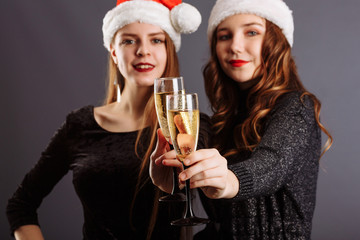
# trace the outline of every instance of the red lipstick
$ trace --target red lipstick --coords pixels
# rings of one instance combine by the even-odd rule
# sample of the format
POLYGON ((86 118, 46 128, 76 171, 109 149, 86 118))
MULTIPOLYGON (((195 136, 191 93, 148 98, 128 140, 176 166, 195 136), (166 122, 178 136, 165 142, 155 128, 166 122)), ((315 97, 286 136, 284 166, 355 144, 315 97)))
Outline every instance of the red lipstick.
POLYGON ((249 61, 239 60, 230 60, 229 63, 234 67, 241 67, 248 63, 249 63, 249 61))
POLYGON ((148 72, 152 71, 155 67, 155 66, 149 63, 144 63, 140 62, 142 63, 138 63, 134 65, 133 64, 134 69, 139 72, 148 72))

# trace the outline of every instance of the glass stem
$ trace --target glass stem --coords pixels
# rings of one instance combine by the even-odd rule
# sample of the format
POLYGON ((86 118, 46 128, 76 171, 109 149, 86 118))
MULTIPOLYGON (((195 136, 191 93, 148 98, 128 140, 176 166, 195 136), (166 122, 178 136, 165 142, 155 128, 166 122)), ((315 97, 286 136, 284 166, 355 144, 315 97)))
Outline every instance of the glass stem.
MULTIPOLYGON (((190 218, 194 217, 193 211, 192 208, 192 199, 190 189, 190 180, 186 180, 185 183, 186 183, 185 187, 186 193, 186 212, 184 218, 190 218)), ((185 170, 188 167, 184 165, 183 165, 185 170)))
POLYGON ((173 171, 173 186, 171 194, 179 193, 180 192, 178 180, 177 173, 177 169, 176 167, 172 167, 173 171))
MULTIPOLYGON (((179 193, 181 192, 179 186, 179 182, 177 172, 177 168, 175 167, 172 168, 173 172, 173 186, 171 194, 173 195, 174 194, 179 193)), ((173 150, 174 148, 172 144, 169 144, 170 148, 170 150, 173 150)))

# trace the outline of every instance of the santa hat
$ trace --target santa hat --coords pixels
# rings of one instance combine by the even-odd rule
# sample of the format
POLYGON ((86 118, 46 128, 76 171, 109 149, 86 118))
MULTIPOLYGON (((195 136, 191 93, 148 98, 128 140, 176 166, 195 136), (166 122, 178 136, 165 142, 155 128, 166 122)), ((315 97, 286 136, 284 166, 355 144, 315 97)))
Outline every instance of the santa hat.
POLYGON ((139 22, 157 25, 169 35, 173 42, 177 52, 180 48, 181 44, 181 33, 188 34, 196 31, 201 23, 201 16, 198 10, 191 5, 182 2, 182 0, 117 0, 117 6, 110 10, 105 16, 103 20, 103 28, 102 26, 104 46, 110 51, 110 44, 114 36, 118 30, 128 24, 135 22, 139 22))
POLYGON ((209 19, 208 28, 207 32, 209 41, 210 42, 214 31, 219 24, 228 17, 234 15, 242 13, 245 14, 253 14, 266 19, 271 22, 278 26, 282 31, 291 47, 293 44, 293 40, 294 24, 293 19, 292 12, 286 4, 281 0, 217 0, 213 8, 209 19))

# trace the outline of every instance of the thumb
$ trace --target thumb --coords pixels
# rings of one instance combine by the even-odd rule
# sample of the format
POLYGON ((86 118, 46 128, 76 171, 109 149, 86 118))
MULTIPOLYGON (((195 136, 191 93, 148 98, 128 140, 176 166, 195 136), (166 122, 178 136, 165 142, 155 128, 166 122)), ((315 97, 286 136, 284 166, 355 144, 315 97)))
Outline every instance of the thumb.
POLYGON ((161 128, 157 129, 157 142, 154 153, 154 157, 156 158, 168 151, 170 150, 169 144, 168 143, 162 132, 161 128))

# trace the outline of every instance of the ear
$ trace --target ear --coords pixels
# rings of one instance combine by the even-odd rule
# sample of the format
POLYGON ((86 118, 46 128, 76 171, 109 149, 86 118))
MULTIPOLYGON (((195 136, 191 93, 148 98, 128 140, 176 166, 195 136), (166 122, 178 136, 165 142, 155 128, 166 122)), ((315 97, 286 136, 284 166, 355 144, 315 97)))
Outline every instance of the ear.
POLYGON ((113 60, 115 64, 119 63, 117 61, 117 57, 115 49, 114 49, 112 44, 110 44, 110 53, 113 60))

